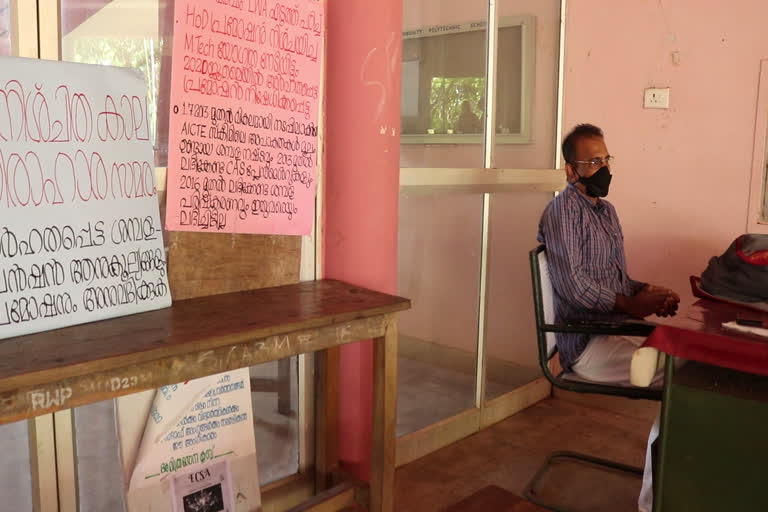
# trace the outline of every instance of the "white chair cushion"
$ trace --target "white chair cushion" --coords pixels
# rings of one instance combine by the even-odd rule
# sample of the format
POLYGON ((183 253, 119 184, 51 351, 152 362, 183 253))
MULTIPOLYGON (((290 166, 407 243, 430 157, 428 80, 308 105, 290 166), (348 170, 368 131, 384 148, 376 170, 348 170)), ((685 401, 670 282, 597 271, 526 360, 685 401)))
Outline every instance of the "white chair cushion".
MULTIPOLYGON (((545 323, 550 324, 555 324, 554 295, 550 277, 547 259, 545 250, 538 253, 538 259, 544 316, 545 323)), ((548 359, 552 357, 556 348, 556 340, 555 333, 546 332, 547 348, 548 359)))

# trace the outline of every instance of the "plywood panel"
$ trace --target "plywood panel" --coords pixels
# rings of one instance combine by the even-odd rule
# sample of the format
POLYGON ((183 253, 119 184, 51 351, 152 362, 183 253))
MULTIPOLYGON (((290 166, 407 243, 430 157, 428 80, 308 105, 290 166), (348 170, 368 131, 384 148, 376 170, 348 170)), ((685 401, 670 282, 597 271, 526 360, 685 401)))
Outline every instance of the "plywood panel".
POLYGON ((171 232, 169 236, 168 275, 173 300, 178 300, 296 283, 299 281, 301 236, 253 235, 243 235, 220 233, 205 233, 171 232))

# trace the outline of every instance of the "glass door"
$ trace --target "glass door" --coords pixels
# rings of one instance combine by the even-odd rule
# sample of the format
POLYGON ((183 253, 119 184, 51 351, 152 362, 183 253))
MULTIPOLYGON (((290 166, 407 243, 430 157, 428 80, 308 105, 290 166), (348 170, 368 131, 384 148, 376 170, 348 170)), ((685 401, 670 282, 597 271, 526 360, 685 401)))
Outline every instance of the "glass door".
POLYGON ((538 367, 527 252, 536 245, 537 220, 554 193, 565 185, 563 172, 554 169, 557 155, 561 19, 561 1, 493 0, 450 2, 435 0, 403 0, 401 146, 398 294, 411 298, 413 309, 401 315, 398 402, 398 465, 403 464, 470 434, 549 395, 549 387, 538 367))

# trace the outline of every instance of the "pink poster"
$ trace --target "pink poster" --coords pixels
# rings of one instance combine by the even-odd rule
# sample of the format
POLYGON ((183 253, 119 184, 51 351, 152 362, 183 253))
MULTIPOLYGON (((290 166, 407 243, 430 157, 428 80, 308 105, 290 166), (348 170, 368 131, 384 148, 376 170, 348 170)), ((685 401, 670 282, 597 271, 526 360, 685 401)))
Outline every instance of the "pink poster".
POLYGON ((285 3, 275 0, 176 0, 173 52, 168 168, 166 225, 169 230, 275 234, 309 234, 313 223, 316 182, 318 116, 321 61, 323 45, 323 4, 317 0, 293 0, 285 3))

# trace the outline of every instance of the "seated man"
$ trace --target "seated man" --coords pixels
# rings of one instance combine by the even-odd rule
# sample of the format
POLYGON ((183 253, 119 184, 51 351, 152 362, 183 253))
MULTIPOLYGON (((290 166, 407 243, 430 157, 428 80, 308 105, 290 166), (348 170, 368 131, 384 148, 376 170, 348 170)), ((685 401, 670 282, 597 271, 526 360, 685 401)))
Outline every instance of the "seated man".
MULTIPOLYGON (((675 314, 680 297, 671 290, 632 280, 627 273, 622 230, 613 205, 601 198, 607 195, 612 176, 610 172, 611 160, 601 130, 595 126, 584 124, 576 127, 564 140, 562 147, 569 186, 546 206, 540 222, 538 240, 545 244, 555 298, 556 323, 567 323, 583 321, 620 322, 630 317, 641 318, 654 314, 665 316, 675 314)), ((620 336, 593 336, 575 333, 557 333, 557 344, 563 369, 587 379, 600 382, 628 384, 630 363, 634 351, 643 342, 643 338, 620 336)))
MULTIPOLYGON (((654 314, 661 316, 675 315, 680 297, 669 289, 632 280, 627 273, 622 231, 614 207, 601 197, 607 196, 612 176, 610 172, 611 161, 601 129, 593 125, 583 124, 575 127, 562 143, 562 150, 568 182, 566 189, 551 201, 542 215, 539 228, 538 240, 545 244, 555 299, 555 323, 570 323, 582 321, 621 322, 631 317, 641 318, 654 314)), ((556 337, 561 365, 566 372, 572 372, 586 379, 604 383, 629 384, 631 360, 635 351, 644 341, 643 337, 557 333, 556 337)), ((650 510, 650 448, 646 458, 646 474, 640 500, 640 510, 650 510)), ((648 447, 657 435, 658 426, 654 425, 648 447)), ((648 379, 648 384, 655 373, 655 363, 648 379)))

